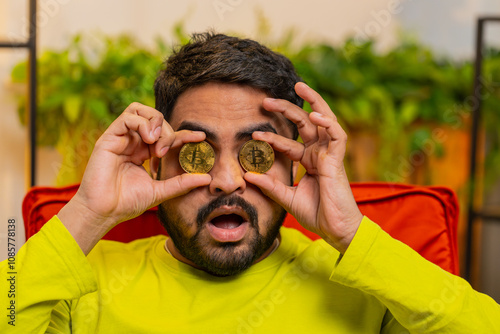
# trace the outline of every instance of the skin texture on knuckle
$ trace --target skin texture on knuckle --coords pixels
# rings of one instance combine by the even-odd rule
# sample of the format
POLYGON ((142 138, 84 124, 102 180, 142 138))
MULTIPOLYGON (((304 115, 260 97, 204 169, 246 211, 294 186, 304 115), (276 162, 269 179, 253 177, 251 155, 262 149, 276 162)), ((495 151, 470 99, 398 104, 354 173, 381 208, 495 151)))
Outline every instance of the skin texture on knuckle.
POLYGON ((158 153, 158 157, 162 157, 162 150, 167 149, 163 154, 166 154, 171 148, 174 145, 175 141, 175 135, 167 134, 162 134, 153 145, 154 145, 155 149, 155 153, 156 151, 158 153))
POLYGON ((286 112, 289 105, 288 101, 280 100, 273 100, 273 108, 277 111, 281 113, 285 113, 286 112))
POLYGON ((298 128, 299 129, 306 128, 308 124, 308 119, 307 119, 303 117, 301 119, 296 122, 296 124, 298 128))
POLYGON ((341 128, 340 127, 339 134, 339 142, 344 143, 342 144, 347 144, 348 138, 347 133, 341 128))
POLYGON ((142 106, 140 103, 136 102, 133 102, 126 108, 130 110, 128 111, 134 112, 142 106))
POLYGON ((151 119, 151 122, 153 126, 155 129, 158 127, 162 128, 163 127, 163 123, 164 121, 163 116, 159 111, 155 110, 153 110, 153 115, 151 119))
POLYGON ((175 192, 173 193, 179 193, 179 195, 182 191, 184 186, 184 181, 185 175, 183 174, 179 176, 181 177, 176 178, 176 185, 177 189, 173 191, 175 192))
POLYGON ((179 135, 171 131, 168 131, 161 137, 165 142, 166 143, 170 145, 175 142, 175 140, 177 137, 179 135))
POLYGON ((143 120, 136 115, 129 113, 125 113, 121 115, 119 119, 128 129, 130 129, 136 124, 137 124, 138 131, 142 122, 143 124, 143 120))
POLYGON ((276 188, 277 188, 279 183, 274 179, 272 181, 271 179, 272 187, 272 188, 266 191, 267 195, 270 195, 278 193, 276 192, 276 188))
POLYGON ((292 155, 293 153, 292 147, 289 146, 284 149, 286 150, 283 150, 283 153, 288 157, 292 155))
POLYGON ((98 138, 94 146, 94 151, 98 150, 106 141, 107 134, 106 132, 98 138))

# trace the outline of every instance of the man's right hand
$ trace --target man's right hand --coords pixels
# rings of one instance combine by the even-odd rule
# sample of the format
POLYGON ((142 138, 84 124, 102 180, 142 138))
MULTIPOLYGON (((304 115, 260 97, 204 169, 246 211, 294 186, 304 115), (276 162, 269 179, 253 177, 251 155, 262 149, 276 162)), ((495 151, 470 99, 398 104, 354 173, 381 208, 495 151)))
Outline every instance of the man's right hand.
POLYGON ((185 130, 175 132, 164 119, 162 114, 153 108, 137 103, 132 103, 109 127, 99 139, 96 144, 87 166, 79 189, 74 197, 58 212, 58 217, 70 232, 86 255, 109 229, 121 222, 137 216, 146 210, 168 199, 182 195, 197 187, 208 185, 212 181, 209 174, 184 174, 162 181, 154 180, 141 165, 152 157, 163 157, 169 149, 179 147, 188 142, 197 142, 205 139, 205 133, 185 130))

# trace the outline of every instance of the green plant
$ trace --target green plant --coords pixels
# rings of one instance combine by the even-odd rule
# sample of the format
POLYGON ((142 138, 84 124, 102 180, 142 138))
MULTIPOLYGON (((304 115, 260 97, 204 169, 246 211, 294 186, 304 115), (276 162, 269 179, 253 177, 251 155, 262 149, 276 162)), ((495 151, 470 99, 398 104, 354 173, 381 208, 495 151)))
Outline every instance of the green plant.
MULTIPOLYGON (((379 180, 384 180, 384 173, 389 170, 395 170, 395 156, 409 156, 411 151, 418 150, 431 136, 431 127, 445 124, 463 126, 470 111, 463 103, 471 93, 472 73, 472 66, 470 62, 455 62, 445 59, 438 59, 430 50, 415 42, 405 42, 386 53, 375 53, 373 40, 358 45, 352 40, 347 40, 343 46, 337 48, 326 44, 313 44, 303 47, 289 55, 306 82, 323 96, 348 132, 354 136, 361 131, 370 132, 381 141, 377 161, 378 170, 376 174, 379 180), (348 55, 345 50, 356 50, 348 55)), ((443 155, 443 148, 438 146, 434 153, 443 155)), ((496 58, 496 63, 500 63, 500 58, 496 58)))
POLYGON ((500 179, 500 174, 498 167, 500 164, 500 133, 498 130, 500 114, 500 50, 489 49, 483 54, 485 58, 483 66, 484 80, 486 88, 483 91, 484 100, 483 101, 483 122, 486 132, 486 141, 485 174, 485 178, 486 192, 500 179))
MULTIPOLYGON (((387 181, 384 172, 397 170, 397 156, 407 157, 413 152, 423 150, 424 144, 432 139, 432 129, 438 127, 467 128, 470 109, 473 69, 470 61, 458 62, 436 56, 432 51, 415 41, 403 41, 399 46, 385 53, 374 52, 374 41, 358 43, 350 39, 340 46, 333 46, 326 43, 306 43, 293 47, 295 33, 291 29, 281 40, 265 42, 290 58, 305 81, 325 98, 352 138, 362 132, 373 136, 378 145, 375 179, 387 181)), ((64 156, 57 184, 65 184, 79 181, 96 138, 131 102, 135 101, 154 106, 152 86, 161 61, 171 52, 164 41, 158 39, 154 50, 146 49, 129 36, 101 37, 97 46, 92 46, 87 39, 77 36, 66 50, 58 51, 47 51, 40 57, 38 122, 39 144, 56 146, 64 156)), ((490 49, 486 56, 484 70, 489 96, 483 100, 486 125, 492 130, 500 123, 500 53, 490 49)), ((489 138, 489 154, 487 158, 487 169, 500 160, 500 134, 495 130, 489 138)), ((21 63, 12 70, 13 82, 25 82, 26 63, 21 63)), ((261 14, 259 29, 260 39, 265 40, 270 28, 261 14)), ((173 28, 178 41, 187 41, 187 36, 181 22, 173 28)), ((437 142, 437 148, 430 154, 440 156, 446 153, 437 142)), ((24 115, 24 96, 19 99, 20 118, 24 115)), ((352 163, 352 157, 347 156, 347 164, 352 163)))
MULTIPOLYGON (((103 36, 92 43, 78 34, 67 48, 61 51, 45 51, 38 60, 39 70, 39 89, 37 123, 39 144, 57 147, 63 158, 62 164, 57 166, 60 170, 56 182, 59 185, 79 182, 96 140, 108 125, 134 100, 154 107, 154 100, 152 89, 155 77, 164 57, 166 48, 162 42, 158 41, 156 50, 150 51, 141 46, 131 36, 107 37, 103 36)), ((17 65, 12 72, 12 82, 24 82, 26 77, 26 62, 17 65)), ((19 100, 19 118, 24 123, 25 100, 23 95, 19 100)))

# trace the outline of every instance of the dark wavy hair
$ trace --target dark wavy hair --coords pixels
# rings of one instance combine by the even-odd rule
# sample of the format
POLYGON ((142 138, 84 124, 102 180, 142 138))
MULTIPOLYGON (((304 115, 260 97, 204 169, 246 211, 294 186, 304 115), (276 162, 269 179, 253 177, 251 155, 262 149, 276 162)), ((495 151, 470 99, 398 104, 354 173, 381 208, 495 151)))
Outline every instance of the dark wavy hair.
MULTIPOLYGON (((294 85, 302 80, 297 74, 293 65, 289 59, 282 55, 273 51, 253 40, 234 37, 212 32, 204 33, 194 34, 189 42, 175 51, 165 62, 163 68, 159 73, 154 84, 156 109, 163 113, 164 117, 168 121, 178 98, 181 94, 190 88, 210 82, 232 83, 246 85, 259 89, 274 98, 285 99, 302 108, 304 101, 294 92, 294 85)), ((290 122, 293 132, 293 139, 297 138, 298 134, 296 125, 290 122)))

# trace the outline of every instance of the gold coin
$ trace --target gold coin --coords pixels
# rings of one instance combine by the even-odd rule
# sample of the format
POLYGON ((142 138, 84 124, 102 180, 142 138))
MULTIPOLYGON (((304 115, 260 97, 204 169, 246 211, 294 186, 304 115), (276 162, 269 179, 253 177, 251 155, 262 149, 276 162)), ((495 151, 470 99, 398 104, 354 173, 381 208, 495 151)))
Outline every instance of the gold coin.
POLYGON ((239 154, 239 159, 240 163, 245 170, 250 172, 263 173, 267 172, 272 166, 274 162, 274 151, 270 144, 267 143, 267 142, 255 140, 250 140, 241 147, 239 154))
POLYGON ((212 169, 215 160, 215 156, 213 148, 205 141, 200 142, 192 143, 186 143, 181 149, 179 155, 179 162, 184 171, 188 173, 208 173, 212 169))

